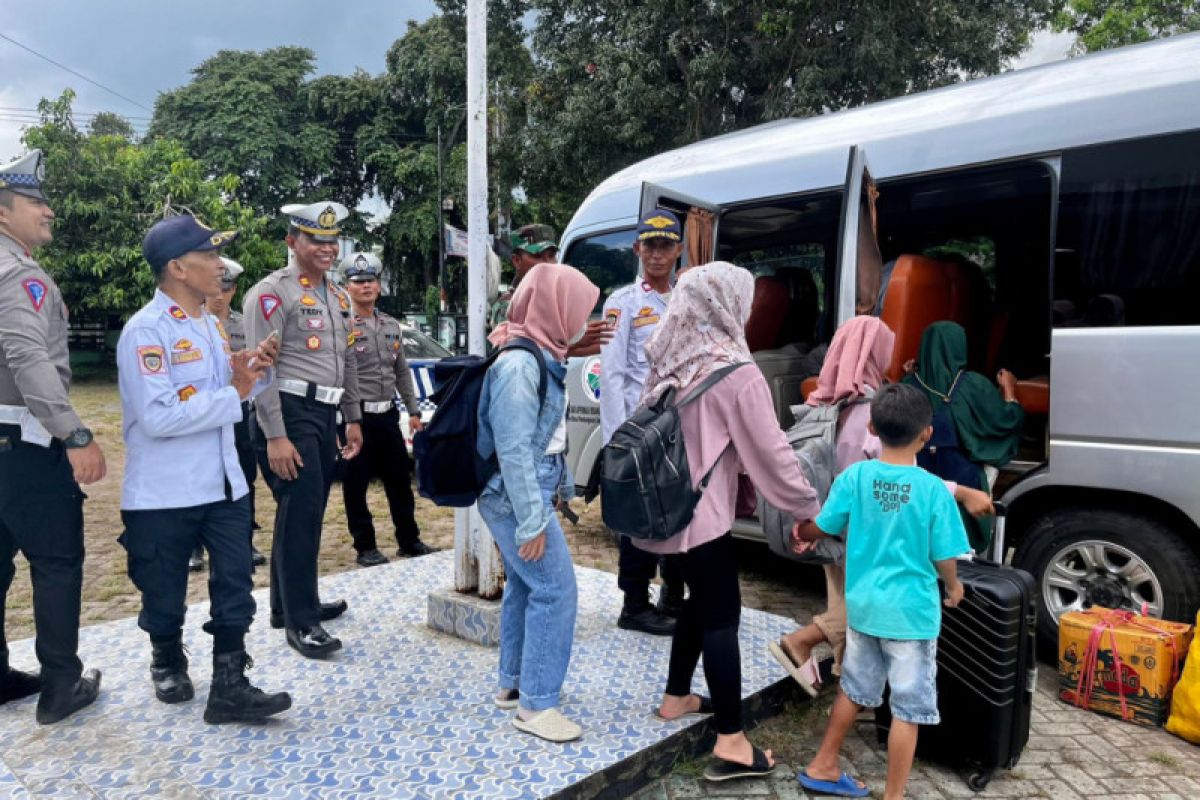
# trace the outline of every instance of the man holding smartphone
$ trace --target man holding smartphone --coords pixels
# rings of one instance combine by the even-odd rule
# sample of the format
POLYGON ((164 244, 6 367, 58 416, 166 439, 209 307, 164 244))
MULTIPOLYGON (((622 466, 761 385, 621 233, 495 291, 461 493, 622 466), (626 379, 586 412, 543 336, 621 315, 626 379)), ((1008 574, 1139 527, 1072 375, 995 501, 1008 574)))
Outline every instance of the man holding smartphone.
POLYGON ((343 458, 353 459, 362 448, 361 412, 350 300, 344 290, 326 278, 339 253, 339 223, 349 215, 344 205, 323 201, 307 205, 291 204, 280 209, 289 221, 287 243, 295 263, 269 275, 249 290, 243 308, 248 340, 258 342, 274 331, 280 342, 276 382, 255 400, 254 438, 259 464, 277 502, 271 565, 271 627, 286 628, 286 642, 304 657, 322 658, 340 649, 343 644, 320 624, 340 616, 348 607, 344 600, 321 604, 317 589, 318 557, 323 520, 338 452, 336 416, 339 406, 345 422, 345 443, 339 448, 343 458))

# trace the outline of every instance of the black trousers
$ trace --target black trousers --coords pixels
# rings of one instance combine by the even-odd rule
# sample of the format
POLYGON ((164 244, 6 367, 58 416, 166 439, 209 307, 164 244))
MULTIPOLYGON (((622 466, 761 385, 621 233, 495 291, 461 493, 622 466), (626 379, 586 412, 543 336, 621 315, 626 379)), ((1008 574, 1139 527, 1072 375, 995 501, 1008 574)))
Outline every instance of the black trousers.
POLYGON ((277 503, 271 561, 270 601, 272 614, 282 614, 288 629, 309 628, 319 622, 318 570, 317 565, 323 518, 334 473, 337 442, 336 437, 335 406, 281 392, 282 412, 287 436, 300 455, 303 464, 294 480, 282 480, 271 471, 267 455, 267 439, 255 421, 253 437, 260 467, 277 503))
POLYGON ((35 648, 46 691, 64 690, 79 680, 83 666, 77 654, 84 552, 83 521, 83 495, 61 444, 56 440, 47 448, 22 442, 17 425, 0 425, 0 658, 7 662, 8 651, 4 631, 5 599, 15 574, 14 556, 19 549, 30 564, 36 632, 35 648))
POLYGON ((634 607, 648 603, 649 586, 659 568, 660 562, 665 591, 673 597, 682 597, 684 589, 684 580, 681 555, 661 556, 638 548, 627 536, 620 536, 618 575, 618 587, 626 596, 626 603, 634 607))
POLYGON ((193 507, 147 510, 122 510, 121 515, 125 530, 119 540, 127 552, 128 575, 143 596, 138 625, 153 637, 177 635, 182 629, 185 617, 189 557, 196 546, 203 545, 210 555, 209 581, 210 619, 203 627, 210 635, 220 631, 244 634, 249 628, 255 612, 250 544, 245 532, 249 523, 249 499, 244 496, 236 500, 225 500, 193 507))
POLYGON ((726 532, 722 537, 682 554, 682 570, 689 594, 677 623, 672 642, 666 693, 675 696, 687 696, 691 691, 691 683, 699 658, 703 654, 704 670, 714 709, 714 723, 718 734, 732 734, 742 730, 740 649, 738 639, 741 605, 736 552, 732 535, 726 532))
POLYGON ((420 534, 414 515, 414 499, 411 486, 411 462, 399 424, 399 411, 394 409, 380 414, 364 413, 362 423, 363 449, 356 457, 346 462, 343 471, 342 489, 349 529, 357 552, 362 553, 377 548, 376 532, 367 502, 367 491, 370 481, 377 477, 382 481, 394 527, 396 541, 402 548, 418 541, 420 534))
POLYGON ((255 484, 258 470, 254 445, 250 423, 251 407, 249 402, 242 402, 242 421, 234 424, 235 447, 239 463, 249 490, 248 499, 249 506, 251 531, 258 528, 255 515, 255 484))

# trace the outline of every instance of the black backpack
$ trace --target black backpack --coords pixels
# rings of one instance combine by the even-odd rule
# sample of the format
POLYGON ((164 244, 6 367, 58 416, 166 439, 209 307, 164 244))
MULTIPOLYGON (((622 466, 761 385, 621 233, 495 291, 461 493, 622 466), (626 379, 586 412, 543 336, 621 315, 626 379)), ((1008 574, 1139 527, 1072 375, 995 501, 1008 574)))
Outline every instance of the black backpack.
POLYGON ((544 404, 547 390, 547 369, 543 354, 535 342, 525 338, 515 338, 485 358, 476 355, 458 356, 439 360, 432 368, 435 391, 429 396, 437 407, 428 424, 413 437, 413 450, 419 494, 440 506, 465 507, 472 505, 499 467, 495 454, 484 460, 477 452, 479 402, 486 373, 496 359, 506 350, 520 349, 533 354, 539 365, 539 408, 544 404))
POLYGON ((664 540, 684 529, 691 521, 695 508, 711 477, 712 469, 702 479, 698 488, 693 488, 678 410, 696 399, 729 374, 745 364, 734 364, 715 371, 681 402, 674 403, 675 389, 667 390, 654 405, 640 409, 617 429, 601 454, 600 486, 602 498, 602 516, 605 523, 612 530, 635 539, 664 540))

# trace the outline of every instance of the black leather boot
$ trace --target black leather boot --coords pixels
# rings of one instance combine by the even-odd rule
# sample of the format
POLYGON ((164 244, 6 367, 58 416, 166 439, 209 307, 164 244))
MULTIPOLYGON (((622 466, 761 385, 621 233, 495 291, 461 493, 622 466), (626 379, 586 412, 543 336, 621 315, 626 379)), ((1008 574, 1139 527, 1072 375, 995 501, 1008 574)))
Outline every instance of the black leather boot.
POLYGON ((152 642, 152 660, 150 671, 157 699, 165 703, 172 704, 191 700, 194 696, 194 688, 187 671, 188 661, 180 636, 168 642, 152 642))
POLYGON ((45 725, 58 722, 94 702, 99 694, 101 674, 97 669, 85 670, 77 682, 66 688, 54 688, 44 687, 40 696, 36 712, 37 723, 45 725))
POLYGON ((642 632, 652 635, 665 636, 673 635, 676 623, 674 619, 662 613, 648 602, 638 604, 630 603, 627 598, 617 623, 620 629, 642 632))
POLYGON ((665 586, 660 589, 657 604, 657 608, 660 613, 670 618, 677 619, 682 612, 685 600, 684 591, 682 587, 677 588, 665 586))
POLYGON ((245 675, 245 671, 253 666, 253 661, 244 650, 214 655, 213 677, 204 717, 206 723, 217 724, 230 722, 261 723, 271 716, 289 709, 293 703, 288 692, 268 694, 253 686, 245 675))

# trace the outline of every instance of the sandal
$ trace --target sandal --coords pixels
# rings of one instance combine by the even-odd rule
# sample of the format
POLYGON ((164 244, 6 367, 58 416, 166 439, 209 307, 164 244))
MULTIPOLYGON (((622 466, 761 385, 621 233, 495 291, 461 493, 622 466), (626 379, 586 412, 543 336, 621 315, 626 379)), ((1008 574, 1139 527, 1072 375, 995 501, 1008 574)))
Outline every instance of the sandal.
POLYGON ((510 690, 506 690, 495 696, 493 700, 495 706, 501 709, 509 710, 517 708, 519 704, 519 691, 515 689, 510 690))
POLYGON ((519 730, 556 743, 561 743, 571 741, 582 737, 583 730, 580 726, 566 717, 556 709, 550 708, 537 713, 528 720, 522 720, 519 716, 513 717, 513 725, 519 730))
POLYGON ((769 775, 774 769, 774 765, 770 765, 764 752, 756 746, 752 745, 753 761, 749 766, 713 756, 713 763, 703 772, 703 777, 710 782, 719 782, 734 779, 752 777, 761 777, 769 775))
POLYGON ((870 789, 865 786, 859 786, 857 781, 846 772, 842 772, 837 781, 827 781, 813 778, 808 775, 805 769, 796 776, 799 783, 806 791, 822 794, 853 798, 864 797, 870 795, 870 789))
POLYGON ((707 716, 713 714, 713 707, 710 698, 702 695, 696 695, 700 702, 698 710, 686 712, 676 717, 668 719, 660 713, 660 707, 656 707, 652 709, 652 715, 658 720, 662 722, 671 722, 682 719, 695 716, 707 716))
POLYGON ((812 697, 817 697, 822 686, 819 665, 814 655, 802 664, 797 664, 783 646, 783 641, 769 643, 768 648, 771 654, 785 669, 792 678, 812 697))

